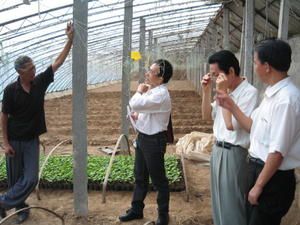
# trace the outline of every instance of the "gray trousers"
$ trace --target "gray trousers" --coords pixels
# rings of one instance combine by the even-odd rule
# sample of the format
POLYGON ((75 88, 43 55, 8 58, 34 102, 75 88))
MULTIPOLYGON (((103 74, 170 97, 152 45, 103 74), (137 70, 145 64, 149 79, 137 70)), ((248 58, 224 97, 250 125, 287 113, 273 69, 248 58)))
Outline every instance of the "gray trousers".
POLYGON ((212 212, 214 225, 247 225, 246 210, 247 167, 247 157, 248 153, 247 150, 241 147, 232 147, 231 149, 227 149, 214 145, 211 158, 211 186, 212 208, 212 212))
POLYGON ((24 207, 25 201, 34 189, 36 185, 38 180, 39 166, 39 141, 38 137, 28 141, 9 141, 10 144, 15 151, 15 157, 6 157, 6 163, 8 183, 9 188, 7 192, 0 196, 0 200, 1 206, 8 210, 9 209, 14 208, 19 209, 24 207))

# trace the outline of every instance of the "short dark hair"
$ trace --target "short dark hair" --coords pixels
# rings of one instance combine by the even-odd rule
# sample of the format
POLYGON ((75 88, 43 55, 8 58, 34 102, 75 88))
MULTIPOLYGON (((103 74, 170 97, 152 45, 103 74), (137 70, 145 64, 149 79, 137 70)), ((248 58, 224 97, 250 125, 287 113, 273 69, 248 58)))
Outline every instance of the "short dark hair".
POLYGON ((222 50, 215 53, 209 57, 208 62, 210 64, 218 64, 220 70, 224 71, 226 75, 227 74, 229 73, 230 66, 231 67, 233 68, 236 75, 239 76, 240 74, 240 68, 238 59, 235 56, 231 51, 226 50, 222 50))
POLYGON ((159 72, 158 76, 163 78, 163 83, 168 83, 168 82, 172 76, 173 74, 173 68, 170 62, 164 59, 159 59, 153 62, 153 63, 158 65, 160 68, 160 74, 159 72))
POLYGON ((14 64, 15 70, 18 71, 21 69, 23 69, 25 64, 26 64, 33 61, 30 57, 26 56, 20 56, 15 60, 14 64))
POLYGON ((275 38, 271 38, 264 40, 257 44, 255 51, 257 54, 258 58, 261 63, 267 63, 273 67, 275 69, 282 72, 286 72, 289 70, 291 62, 291 57, 292 51, 290 45, 286 42, 282 40, 275 38))

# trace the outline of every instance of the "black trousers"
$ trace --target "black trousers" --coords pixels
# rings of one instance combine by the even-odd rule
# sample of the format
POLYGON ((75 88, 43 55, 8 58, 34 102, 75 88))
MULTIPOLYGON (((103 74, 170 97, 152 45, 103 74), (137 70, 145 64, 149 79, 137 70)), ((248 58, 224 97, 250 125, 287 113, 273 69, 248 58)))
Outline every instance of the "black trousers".
POLYGON ((134 212, 139 214, 142 213, 144 206, 144 200, 148 191, 149 181, 149 176, 150 176, 152 183, 158 192, 157 198, 158 210, 159 214, 164 214, 168 213, 169 209, 169 189, 168 178, 167 180, 164 164, 164 156, 166 149, 166 144, 167 140, 165 131, 155 135, 147 135, 139 133, 137 140, 137 144, 135 156, 135 164, 134 168, 135 182, 135 186, 133 196, 132 205, 132 209, 134 212))
MULTIPOLYGON (((278 170, 273 176, 263 189, 262 193, 258 200, 259 204, 256 206, 251 205, 248 201, 247 205, 248 221, 248 225, 280 225, 282 217, 287 213, 294 199, 296 184, 294 170, 282 171, 278 170)), ((250 161, 248 169, 248 179, 249 191, 251 190, 263 168, 263 165, 250 161)))

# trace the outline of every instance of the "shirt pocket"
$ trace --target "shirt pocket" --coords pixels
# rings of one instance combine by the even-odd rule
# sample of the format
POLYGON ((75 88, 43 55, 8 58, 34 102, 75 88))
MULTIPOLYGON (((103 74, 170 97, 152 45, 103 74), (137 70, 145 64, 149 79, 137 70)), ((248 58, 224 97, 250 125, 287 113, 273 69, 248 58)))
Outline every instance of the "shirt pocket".
POLYGON ((257 138, 258 142, 265 146, 269 146, 270 142, 270 138, 271 126, 270 119, 264 116, 261 116, 259 120, 259 123, 256 129, 257 129, 256 136, 256 140, 257 138))

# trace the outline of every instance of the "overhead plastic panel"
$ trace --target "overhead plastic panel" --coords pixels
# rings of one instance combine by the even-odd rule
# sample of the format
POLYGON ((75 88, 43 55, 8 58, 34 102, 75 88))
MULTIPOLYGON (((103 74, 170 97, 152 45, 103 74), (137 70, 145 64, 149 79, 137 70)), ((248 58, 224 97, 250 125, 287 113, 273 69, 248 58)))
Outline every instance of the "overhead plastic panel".
MULTIPOLYGON (((17 74, 13 67, 13 63, 19 55, 28 55, 33 59, 37 67, 37 73, 42 71, 53 62, 62 49, 66 39, 64 32, 67 22, 73 19, 73 0, 31 0, 29 5, 24 4, 22 0, 5 0, 0 7, 0 74, 0 95, 2 96, 3 88, 17 78, 17 74)), ((175 49, 179 51, 193 48, 197 40, 208 23, 210 18, 214 17, 222 4, 216 4, 209 1, 189 0, 140 0, 134 2, 133 11, 132 50, 138 51, 139 41, 140 17, 144 17, 146 24, 146 48, 150 53, 148 32, 152 31, 153 39, 157 39, 157 44, 162 51, 167 52, 175 49)), ((88 50, 88 84, 93 84, 121 79, 123 34, 124 0, 89 0, 88 33, 88 42, 86 46, 88 50)), ((48 88, 49 92, 64 90, 71 88, 72 68, 71 53, 55 76, 55 82, 48 88)), ((80 21, 72 21, 81 27, 80 21)))

